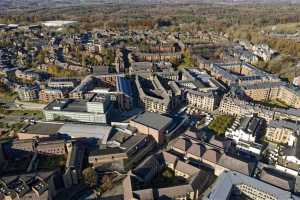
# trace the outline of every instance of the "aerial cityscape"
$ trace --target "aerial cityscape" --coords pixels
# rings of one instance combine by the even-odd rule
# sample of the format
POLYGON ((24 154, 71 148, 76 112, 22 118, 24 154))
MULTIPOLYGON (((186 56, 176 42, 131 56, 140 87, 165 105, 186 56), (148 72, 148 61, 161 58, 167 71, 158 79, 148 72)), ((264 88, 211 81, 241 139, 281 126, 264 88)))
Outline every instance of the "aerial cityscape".
POLYGON ((131 0, 0 0, 0 200, 178 200, 300 200, 300 2, 296 0, 131 0))

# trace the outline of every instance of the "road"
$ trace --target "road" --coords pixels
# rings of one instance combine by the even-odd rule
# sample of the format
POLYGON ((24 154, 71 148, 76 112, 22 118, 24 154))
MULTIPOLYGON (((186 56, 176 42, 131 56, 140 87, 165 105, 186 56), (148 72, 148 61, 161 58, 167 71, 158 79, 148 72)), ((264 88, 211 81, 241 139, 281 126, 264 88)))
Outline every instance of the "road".
POLYGON ((29 110, 43 110, 43 108, 47 105, 45 104, 34 103, 26 102, 22 102, 16 99, 14 103, 14 105, 18 108, 24 110, 22 109, 29 110))

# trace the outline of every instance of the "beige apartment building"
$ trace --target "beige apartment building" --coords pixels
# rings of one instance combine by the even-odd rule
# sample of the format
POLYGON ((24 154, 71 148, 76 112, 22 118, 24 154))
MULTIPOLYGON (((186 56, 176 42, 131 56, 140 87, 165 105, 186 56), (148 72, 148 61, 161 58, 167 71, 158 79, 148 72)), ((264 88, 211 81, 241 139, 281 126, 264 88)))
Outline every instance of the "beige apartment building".
POLYGON ((281 82, 277 82, 273 83, 262 83, 247 85, 242 87, 243 90, 247 96, 256 101, 264 101, 275 100, 279 100, 283 102, 289 106, 296 108, 300 108, 300 91, 296 89, 286 86, 281 82))
POLYGON ((187 93, 187 101, 190 106, 193 107, 199 108, 199 109, 211 112, 216 109, 217 103, 217 96, 212 92, 204 93, 206 92, 193 91, 191 91, 187 93))
POLYGON ((66 97, 60 89, 44 89, 39 92, 39 99, 44 102, 50 102, 57 99, 62 99, 66 97))
POLYGON ((140 100, 140 104, 148 111, 153 112, 163 113, 167 113, 177 107, 179 104, 181 100, 181 92, 180 88, 176 85, 174 81, 170 81, 167 86, 163 84, 161 80, 162 78, 155 75, 156 76, 152 76, 148 79, 144 78, 140 76, 136 76, 135 82, 137 87, 140 100))
POLYGON ((300 90, 296 90, 288 87, 282 87, 280 90, 278 97, 278 99, 282 100, 284 102, 288 105, 295 108, 299 109, 300 107, 300 90))
POLYGON ((295 137, 297 130, 299 133, 300 129, 300 125, 290 122, 281 120, 275 120, 270 122, 267 128, 266 135, 266 139, 272 142, 280 144, 287 144, 291 147, 294 143, 295 141, 295 137))
POLYGON ((218 109, 219 112, 225 114, 237 116, 245 116, 250 115, 257 114, 257 116, 263 118, 268 122, 270 122, 274 117, 274 112, 273 110, 263 106, 248 102, 238 98, 238 96, 227 94, 222 99, 220 105, 218 109))

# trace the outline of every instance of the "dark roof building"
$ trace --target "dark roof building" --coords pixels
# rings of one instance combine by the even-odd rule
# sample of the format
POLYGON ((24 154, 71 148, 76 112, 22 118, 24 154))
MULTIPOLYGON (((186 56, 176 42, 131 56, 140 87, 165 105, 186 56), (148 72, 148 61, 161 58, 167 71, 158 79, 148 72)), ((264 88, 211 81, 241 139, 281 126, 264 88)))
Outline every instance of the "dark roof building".
POLYGON ((157 113, 150 112, 146 112, 142 114, 137 116, 137 117, 131 120, 135 122, 151 128, 156 130, 160 130, 163 129, 172 123, 173 119, 169 117, 162 115, 161 115, 157 113))
POLYGON ((241 199, 243 195, 251 199, 263 199, 284 200, 297 200, 300 198, 291 194, 291 192, 286 191, 273 186, 256 179, 240 173, 231 171, 224 171, 218 178, 210 193, 204 200, 225 200, 233 198, 236 199, 241 199))

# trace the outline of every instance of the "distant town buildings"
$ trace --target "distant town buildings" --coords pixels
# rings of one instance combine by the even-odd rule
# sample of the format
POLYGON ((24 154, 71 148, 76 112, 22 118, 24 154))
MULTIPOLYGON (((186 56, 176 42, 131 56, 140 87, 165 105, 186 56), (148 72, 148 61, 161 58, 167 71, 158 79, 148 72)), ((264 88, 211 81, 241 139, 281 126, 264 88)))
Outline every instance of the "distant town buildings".
POLYGON ((50 21, 41 24, 26 26, 4 26, 10 45, 0 49, 0 83, 4 92, 9 91, 9 98, 13 92, 18 92, 18 99, 14 101, 3 101, 3 109, 7 110, 9 117, 0 113, 1 137, 5 138, 0 146, 0 199, 60 199, 63 195, 72 197, 71 192, 80 193, 85 190, 85 168, 95 172, 95 188, 101 188, 100 199, 106 199, 105 188, 113 189, 112 199, 136 200, 169 199, 204 199, 211 200, 234 199, 268 199, 277 200, 300 199, 293 195, 298 194, 300 161, 300 126, 300 92, 296 76, 293 87, 276 76, 254 66, 261 60, 268 61, 278 54, 265 44, 254 45, 246 41, 231 43, 224 34, 209 31, 187 32, 177 31, 170 33, 160 30, 118 30, 100 29, 78 33, 53 34, 57 31, 77 23, 73 21, 50 21), (21 111, 26 105, 30 110, 41 108, 44 115, 43 120, 35 113, 21 111), (225 120, 216 123, 219 114, 225 120), (8 174, 18 173, 16 176, 6 176, 3 171, 8 174), (228 127, 224 127, 226 118, 229 119, 228 127), (123 189, 119 191, 121 180, 123 189), (221 126, 214 129, 212 125, 221 126))
POLYGON ((24 86, 19 88, 18 89, 18 95, 21 100, 26 101, 30 101, 37 100, 39 95, 38 92, 39 94, 39 88, 36 86, 30 87, 24 86))

